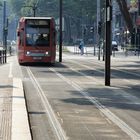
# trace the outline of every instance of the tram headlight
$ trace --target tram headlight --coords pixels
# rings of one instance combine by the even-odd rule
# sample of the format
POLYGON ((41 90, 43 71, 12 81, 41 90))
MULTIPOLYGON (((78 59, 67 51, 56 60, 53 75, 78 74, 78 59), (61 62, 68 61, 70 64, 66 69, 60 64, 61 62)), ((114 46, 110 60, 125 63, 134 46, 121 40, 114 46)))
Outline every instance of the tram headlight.
POLYGON ((28 56, 30 56, 31 52, 29 51, 27 51, 26 54, 28 56))
POLYGON ((45 55, 48 56, 49 54, 49 52, 46 52, 45 55))

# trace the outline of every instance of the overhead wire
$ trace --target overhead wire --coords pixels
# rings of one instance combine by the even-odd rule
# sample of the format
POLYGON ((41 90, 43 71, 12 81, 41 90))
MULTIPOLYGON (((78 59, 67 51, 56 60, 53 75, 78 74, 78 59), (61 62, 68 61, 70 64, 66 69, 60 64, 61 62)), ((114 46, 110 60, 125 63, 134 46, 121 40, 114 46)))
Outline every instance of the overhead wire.
POLYGON ((41 0, 37 0, 35 6, 36 8, 37 6, 40 1, 41 0))

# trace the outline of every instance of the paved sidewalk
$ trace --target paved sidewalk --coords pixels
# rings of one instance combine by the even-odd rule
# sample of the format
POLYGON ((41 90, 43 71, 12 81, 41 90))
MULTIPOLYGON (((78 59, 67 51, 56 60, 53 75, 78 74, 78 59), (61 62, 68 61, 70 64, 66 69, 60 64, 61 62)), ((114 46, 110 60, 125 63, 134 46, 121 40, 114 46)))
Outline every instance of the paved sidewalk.
POLYGON ((21 72, 18 64, 17 63, 16 56, 10 56, 12 57, 7 57, 7 63, 5 64, 1 64, 0 67, 0 77, 1 81, 0 86, 0 122, 1 126, 0 131, 0 140, 31 140, 31 137, 29 125, 27 112, 26 107, 25 100, 22 83, 21 77, 19 76, 21 72), (14 76, 15 68, 16 69, 16 73, 14 76))

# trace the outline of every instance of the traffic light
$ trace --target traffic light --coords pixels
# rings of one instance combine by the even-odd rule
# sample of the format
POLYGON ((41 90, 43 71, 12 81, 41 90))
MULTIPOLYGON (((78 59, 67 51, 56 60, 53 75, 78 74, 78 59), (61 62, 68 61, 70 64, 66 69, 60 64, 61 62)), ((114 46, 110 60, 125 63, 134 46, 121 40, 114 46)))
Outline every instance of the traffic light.
POLYGON ((98 34, 101 35, 101 30, 102 24, 100 20, 98 23, 98 34))
POLYGON ((90 32, 93 33, 94 31, 94 27, 90 27, 90 32))

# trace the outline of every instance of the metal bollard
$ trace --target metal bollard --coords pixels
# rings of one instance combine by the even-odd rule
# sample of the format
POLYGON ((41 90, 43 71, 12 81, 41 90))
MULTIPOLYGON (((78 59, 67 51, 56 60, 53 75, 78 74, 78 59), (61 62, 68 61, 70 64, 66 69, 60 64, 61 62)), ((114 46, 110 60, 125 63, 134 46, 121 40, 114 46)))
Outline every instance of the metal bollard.
POLYGON ((6 50, 0 50, 0 64, 8 63, 7 62, 7 55, 6 50))
POLYGON ((2 53, 2 59, 3 61, 2 62, 3 64, 6 63, 6 50, 3 50, 2 53))
POLYGON ((5 63, 7 63, 7 52, 8 51, 4 50, 4 55, 5 63))
POLYGON ((3 62, 2 61, 3 65, 5 62, 4 53, 4 49, 2 52, 2 56, 3 62))
POLYGON ((0 62, 2 65, 2 52, 0 50, 0 62))
POLYGON ((1 53, 2 65, 4 62, 3 53, 3 49, 1 52, 1 53))

